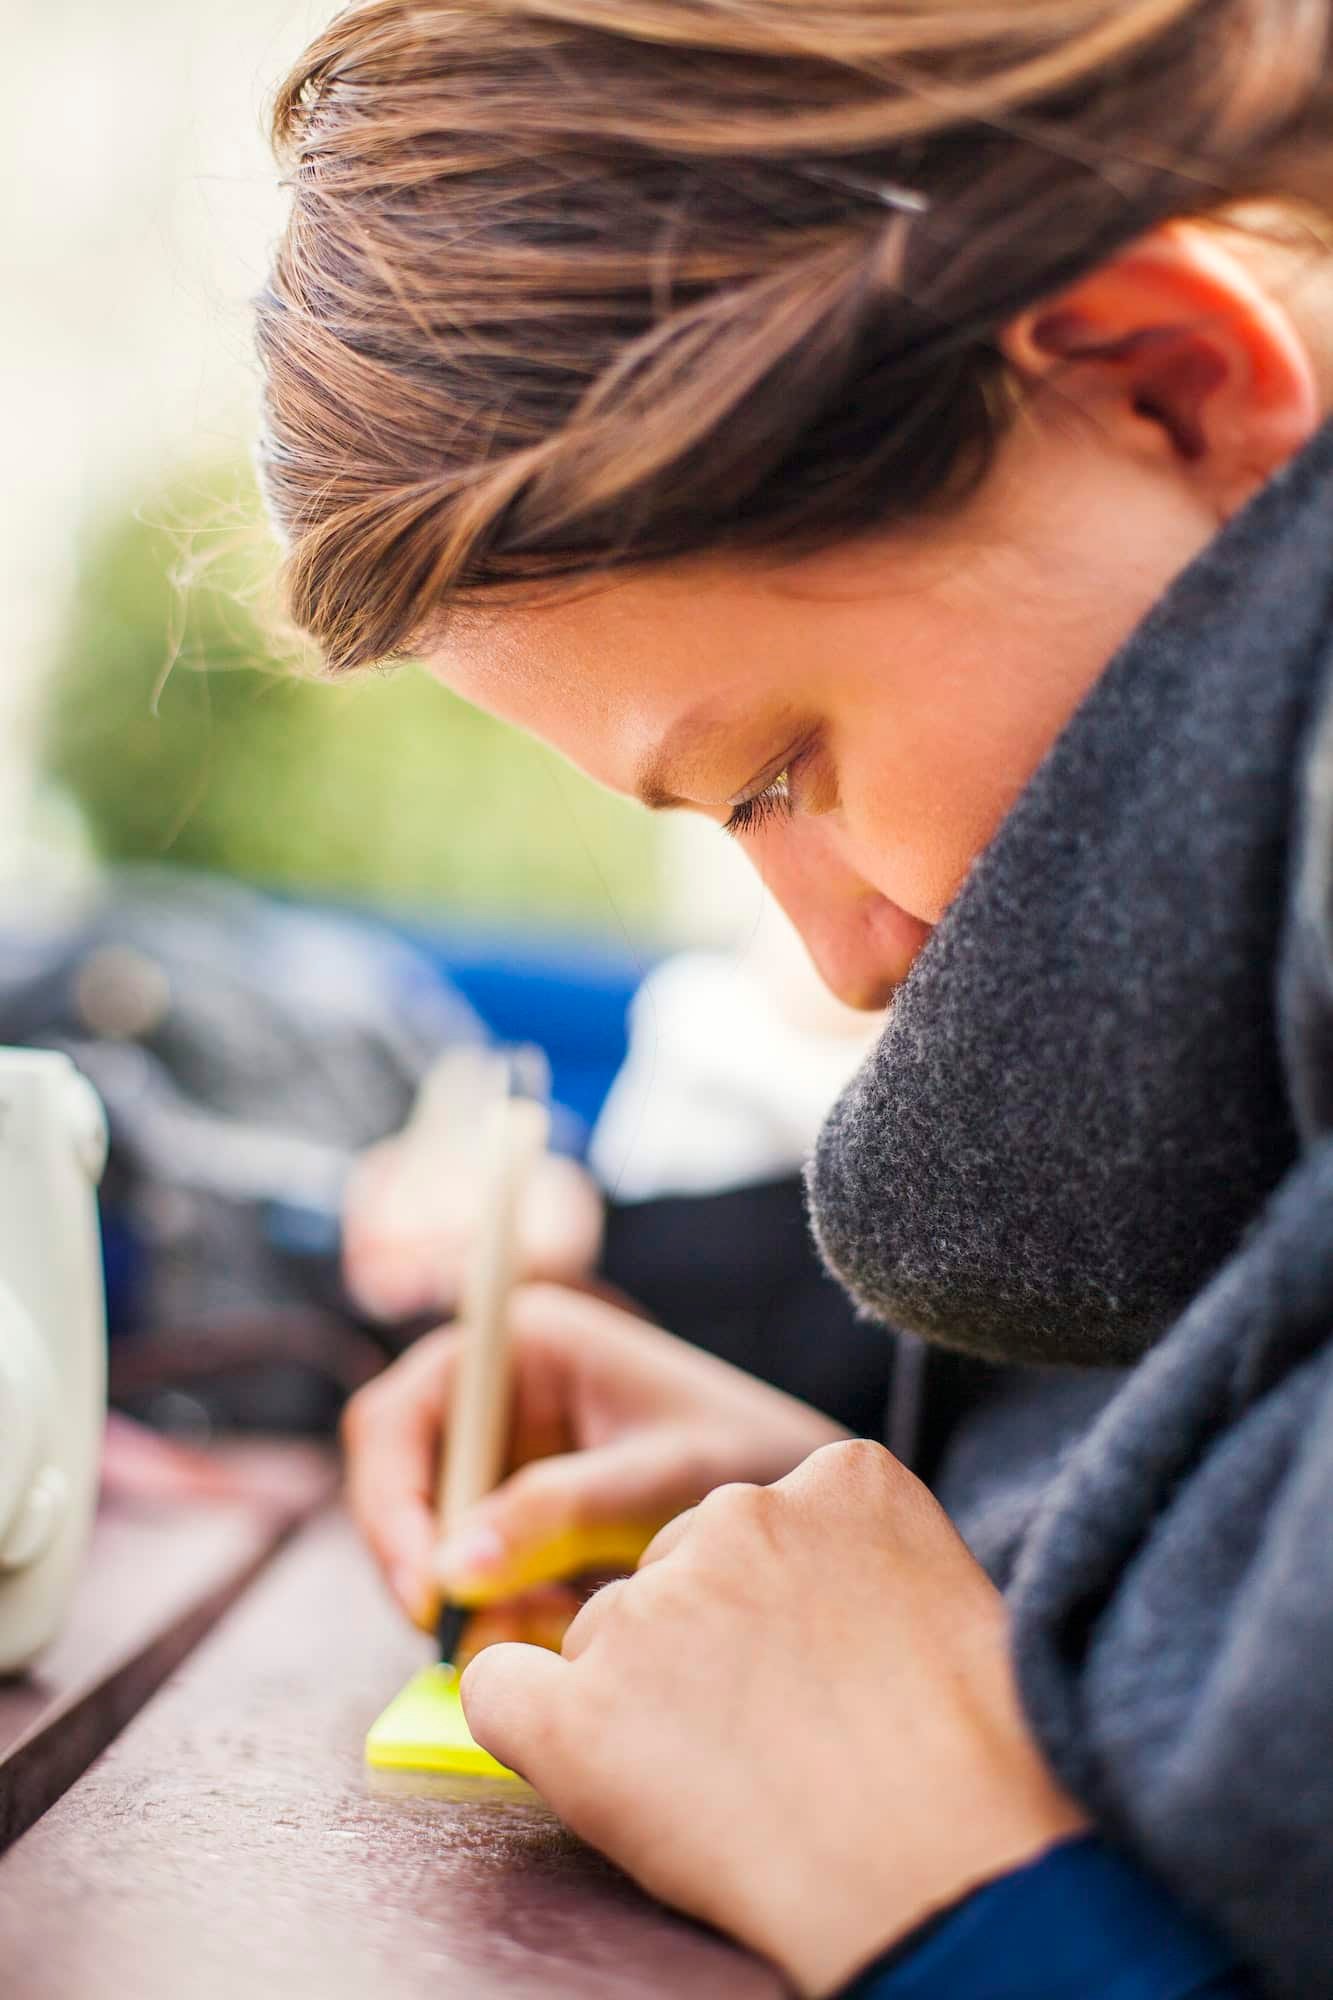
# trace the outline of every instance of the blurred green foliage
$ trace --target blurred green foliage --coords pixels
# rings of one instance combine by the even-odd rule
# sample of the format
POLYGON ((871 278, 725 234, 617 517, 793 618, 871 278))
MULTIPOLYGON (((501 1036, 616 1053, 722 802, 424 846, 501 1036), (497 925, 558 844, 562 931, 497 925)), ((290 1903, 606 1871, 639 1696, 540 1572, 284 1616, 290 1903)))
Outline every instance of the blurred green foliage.
POLYGON ((75 797, 101 855, 115 861, 170 859, 269 885, 411 909, 611 931, 645 929, 656 908, 656 844, 649 816, 593 786, 545 749, 466 706, 414 667, 331 685, 276 660, 269 601, 276 559, 248 476, 194 474, 135 511, 100 523, 84 544, 46 721, 44 768, 75 797))

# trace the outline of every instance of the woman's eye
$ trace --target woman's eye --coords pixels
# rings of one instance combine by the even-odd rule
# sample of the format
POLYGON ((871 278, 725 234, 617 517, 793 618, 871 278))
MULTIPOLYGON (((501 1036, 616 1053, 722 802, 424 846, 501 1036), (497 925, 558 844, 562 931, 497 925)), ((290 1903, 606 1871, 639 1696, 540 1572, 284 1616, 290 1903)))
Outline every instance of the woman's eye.
POLYGON ((730 836, 741 836, 756 832, 776 818, 789 817, 793 809, 790 767, 786 767, 761 791, 735 806, 723 828, 730 836))

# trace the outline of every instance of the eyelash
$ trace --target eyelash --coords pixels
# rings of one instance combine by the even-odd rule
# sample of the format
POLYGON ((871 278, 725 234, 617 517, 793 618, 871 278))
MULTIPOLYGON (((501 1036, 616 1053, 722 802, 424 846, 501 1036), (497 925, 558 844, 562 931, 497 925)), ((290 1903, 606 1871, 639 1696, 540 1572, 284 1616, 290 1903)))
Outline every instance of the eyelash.
POLYGON ((779 818, 790 818, 794 810, 791 788, 791 767, 790 763, 761 791, 736 806, 723 826, 728 835, 739 837, 755 833, 779 818))

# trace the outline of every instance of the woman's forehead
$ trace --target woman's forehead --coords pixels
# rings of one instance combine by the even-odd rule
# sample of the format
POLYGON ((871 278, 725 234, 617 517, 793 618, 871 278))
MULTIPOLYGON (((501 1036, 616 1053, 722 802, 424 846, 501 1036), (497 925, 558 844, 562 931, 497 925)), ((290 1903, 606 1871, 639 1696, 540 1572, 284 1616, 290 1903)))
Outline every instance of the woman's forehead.
POLYGON ((645 710, 674 707, 681 693, 713 685, 721 662, 733 676, 743 677, 758 650, 752 640, 763 617, 761 588, 744 571, 715 568, 686 575, 665 569, 559 587, 531 600, 462 605, 419 648, 434 672, 463 694, 487 707, 514 700, 543 702, 552 696, 589 716, 624 702, 645 710))
POLYGON ((602 782, 658 808, 687 800, 721 799, 730 787, 735 750, 746 736, 786 716, 792 706, 790 665, 762 634, 751 599, 732 604, 724 584, 704 596, 680 592, 668 581, 644 578, 522 605, 461 610, 421 651, 430 672, 463 698, 548 742, 602 782))

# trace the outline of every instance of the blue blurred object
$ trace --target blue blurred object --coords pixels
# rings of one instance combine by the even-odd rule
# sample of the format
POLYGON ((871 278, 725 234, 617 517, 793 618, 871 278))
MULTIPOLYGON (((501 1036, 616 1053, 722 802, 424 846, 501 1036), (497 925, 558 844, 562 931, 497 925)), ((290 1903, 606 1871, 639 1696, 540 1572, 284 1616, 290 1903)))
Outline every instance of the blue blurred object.
POLYGON ((545 1050, 552 1069, 552 1097, 578 1120, 580 1135, 556 1134, 564 1149, 581 1152, 626 1052, 628 1004, 655 960, 612 948, 600 940, 436 927, 394 921, 391 927, 418 951, 464 997, 496 1038, 507 1043, 534 1043, 545 1050))

